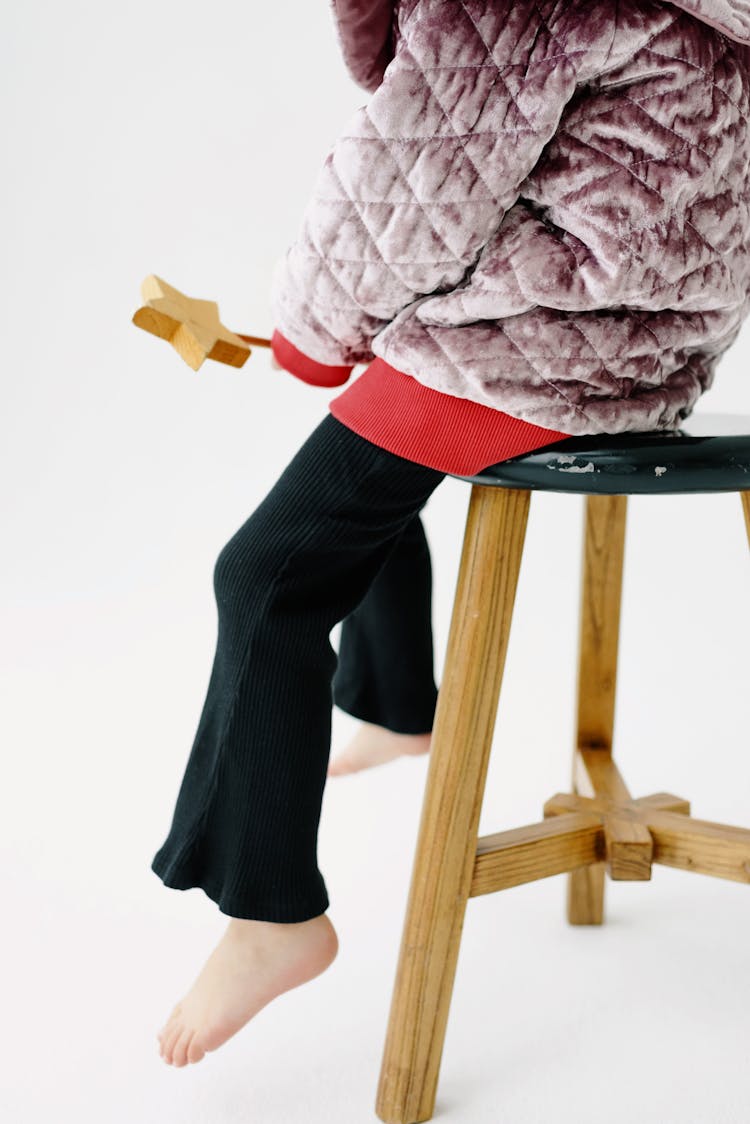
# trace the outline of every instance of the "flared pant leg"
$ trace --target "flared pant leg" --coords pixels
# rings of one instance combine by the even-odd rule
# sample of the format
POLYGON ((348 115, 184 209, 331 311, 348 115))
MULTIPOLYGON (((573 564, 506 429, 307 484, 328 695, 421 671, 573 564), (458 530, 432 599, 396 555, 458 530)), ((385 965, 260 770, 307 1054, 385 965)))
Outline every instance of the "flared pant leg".
MULTIPOLYGON (((303 921, 325 912, 330 901, 317 861, 317 837, 330 748, 333 687, 338 658, 330 642, 330 631, 361 603, 407 529, 445 475, 375 446, 327 414, 304 442, 258 507, 218 553, 213 575, 218 614, 217 645, 206 698, 178 795, 169 833, 150 866, 166 885, 180 890, 199 886, 229 916, 284 922, 303 921)), ((424 718, 430 719, 429 689, 424 718)))

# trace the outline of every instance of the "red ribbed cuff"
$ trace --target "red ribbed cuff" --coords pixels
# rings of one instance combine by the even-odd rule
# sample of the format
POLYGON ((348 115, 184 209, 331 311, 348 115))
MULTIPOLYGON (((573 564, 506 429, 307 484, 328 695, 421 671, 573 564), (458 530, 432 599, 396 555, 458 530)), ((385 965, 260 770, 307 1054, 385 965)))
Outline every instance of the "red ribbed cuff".
POLYGON ((287 371, 308 384, 326 387, 343 385, 348 379, 355 365, 333 365, 323 364, 311 358, 297 348, 278 330, 274 330, 271 340, 272 353, 279 364, 287 371))
POLYGON ((480 403, 434 390, 376 357, 350 387, 329 401, 329 411, 346 426, 373 443, 407 459, 453 475, 473 475, 492 464, 567 438, 569 434, 536 425, 480 403))

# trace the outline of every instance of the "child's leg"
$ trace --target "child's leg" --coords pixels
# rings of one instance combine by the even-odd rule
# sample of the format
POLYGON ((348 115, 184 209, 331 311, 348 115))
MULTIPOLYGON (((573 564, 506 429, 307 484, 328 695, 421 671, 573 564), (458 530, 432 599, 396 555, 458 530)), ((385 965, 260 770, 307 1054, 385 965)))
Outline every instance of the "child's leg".
POLYGON ((327 414, 294 456, 269 493, 218 554, 213 577, 219 616, 217 648, 205 703, 179 792, 169 835, 152 861, 152 868, 171 888, 201 887, 229 916, 273 922, 300 922, 324 913, 330 902, 317 862, 317 834, 330 745, 332 680, 338 662, 328 634, 360 603, 403 532, 445 475, 372 445, 327 414))
POLYGON ((338 651, 338 663, 333 682, 333 701, 342 710, 364 721, 402 734, 422 734, 431 732, 438 693, 435 682, 432 625, 432 571, 429 547, 420 515, 416 514, 402 531, 386 561, 375 577, 362 600, 343 621, 338 651))

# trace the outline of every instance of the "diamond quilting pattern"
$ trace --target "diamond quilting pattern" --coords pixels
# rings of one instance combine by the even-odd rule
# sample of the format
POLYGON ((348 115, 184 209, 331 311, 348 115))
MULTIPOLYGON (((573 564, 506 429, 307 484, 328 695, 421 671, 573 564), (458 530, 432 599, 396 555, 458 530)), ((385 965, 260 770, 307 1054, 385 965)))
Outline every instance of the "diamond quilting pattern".
POLYGON ((399 6, 397 49, 378 86, 327 157, 296 239, 274 271, 271 302, 278 327, 295 345, 321 363, 365 363, 375 355, 436 390, 473 399, 546 427, 577 433, 672 426, 711 384, 718 360, 735 339, 750 309, 750 97, 747 71, 732 39, 672 5, 647 5, 640 0, 516 0, 409 0, 399 6))

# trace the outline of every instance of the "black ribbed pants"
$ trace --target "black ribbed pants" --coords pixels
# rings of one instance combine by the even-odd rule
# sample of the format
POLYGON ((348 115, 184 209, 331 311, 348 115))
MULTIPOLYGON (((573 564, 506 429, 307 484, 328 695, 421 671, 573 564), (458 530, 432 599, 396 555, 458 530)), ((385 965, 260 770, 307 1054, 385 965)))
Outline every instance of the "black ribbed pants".
POLYGON ((217 645, 205 702, 177 798, 169 833, 150 866, 169 888, 201 888, 229 916, 279 922, 301 922, 325 912, 330 901, 317 861, 317 837, 330 748, 333 703, 357 717, 407 734, 431 731, 437 697, 433 668, 430 554, 419 512, 446 474, 377 447, 328 414, 309 435, 260 504, 219 552, 212 575, 218 611, 217 645), (338 657, 330 642, 330 631, 342 621, 338 657))

